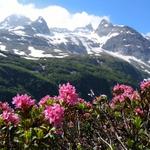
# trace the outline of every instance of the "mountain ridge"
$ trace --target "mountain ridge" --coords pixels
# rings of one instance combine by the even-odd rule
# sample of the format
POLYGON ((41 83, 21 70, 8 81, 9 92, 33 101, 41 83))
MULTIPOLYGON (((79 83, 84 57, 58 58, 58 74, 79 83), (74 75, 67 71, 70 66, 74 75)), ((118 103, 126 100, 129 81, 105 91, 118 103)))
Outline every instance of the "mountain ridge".
POLYGON ((134 64, 134 66, 150 74, 150 67, 148 66, 150 63, 150 40, 138 32, 134 29, 128 26, 122 25, 114 25, 107 20, 102 20, 95 31, 90 24, 84 27, 77 28, 73 31, 63 28, 49 28, 46 22, 43 17, 38 17, 35 21, 31 21, 31 20, 24 16, 18 16, 12 15, 3 20, 0 24, 0 55, 4 56, 2 52, 6 52, 11 54, 15 54, 27 59, 53 58, 62 58, 70 56, 78 56, 82 55, 84 56, 89 55, 96 56, 100 56, 103 54, 113 55, 111 56, 122 59, 130 63, 134 64), (7 27, 4 26, 6 20, 7 24, 7 27))

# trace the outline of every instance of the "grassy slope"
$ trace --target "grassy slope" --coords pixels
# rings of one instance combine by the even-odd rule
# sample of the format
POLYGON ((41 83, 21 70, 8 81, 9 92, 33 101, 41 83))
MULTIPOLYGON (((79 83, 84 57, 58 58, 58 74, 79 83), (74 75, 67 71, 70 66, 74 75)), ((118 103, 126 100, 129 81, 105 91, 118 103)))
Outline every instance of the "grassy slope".
POLYGON ((58 59, 54 58, 48 59, 42 59, 37 61, 33 61, 24 59, 14 56, 10 56, 6 58, 4 57, 0 57, 0 99, 2 100, 6 99, 10 101, 12 96, 16 95, 16 93, 27 93, 38 99, 47 94, 53 95, 57 94, 57 89, 59 84, 65 83, 69 81, 76 86, 79 93, 82 98, 90 99, 88 94, 92 88, 96 95, 101 94, 106 94, 111 96, 111 87, 118 82, 120 83, 124 83, 132 85, 135 87, 137 86, 138 82, 142 80, 142 74, 131 65, 121 60, 111 57, 107 55, 103 55, 102 57, 70 57, 63 59, 58 59))

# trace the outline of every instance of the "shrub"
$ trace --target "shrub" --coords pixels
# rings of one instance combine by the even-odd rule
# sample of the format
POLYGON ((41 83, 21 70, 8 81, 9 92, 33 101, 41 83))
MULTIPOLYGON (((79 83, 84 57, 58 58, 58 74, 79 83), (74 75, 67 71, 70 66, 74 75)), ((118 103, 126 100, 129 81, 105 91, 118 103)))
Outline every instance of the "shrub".
POLYGON ((29 96, 27 95, 18 95, 14 97, 12 103, 16 107, 11 108, 7 102, 0 102, 0 148, 3 150, 8 149, 15 150, 30 149, 34 150, 41 149, 50 149, 54 150, 69 149, 69 150, 74 149, 80 150, 87 149, 94 149, 121 150, 119 149, 130 150, 135 149, 137 150, 150 149, 150 86, 149 81, 145 81, 140 84, 141 89, 139 91, 135 91, 132 87, 118 83, 113 89, 113 97, 111 101, 107 99, 107 95, 102 95, 94 98, 90 103, 78 97, 75 87, 74 87, 68 83, 59 86, 59 95, 54 97, 48 95, 42 98, 38 103, 29 96))

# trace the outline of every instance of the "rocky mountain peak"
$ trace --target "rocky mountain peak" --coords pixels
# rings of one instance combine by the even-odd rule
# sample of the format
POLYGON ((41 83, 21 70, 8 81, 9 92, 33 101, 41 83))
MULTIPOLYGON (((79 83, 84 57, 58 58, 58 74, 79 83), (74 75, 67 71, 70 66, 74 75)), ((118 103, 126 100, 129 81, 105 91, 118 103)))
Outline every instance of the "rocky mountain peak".
POLYGON ((36 22, 40 23, 43 24, 41 23, 46 23, 46 22, 42 16, 39 16, 36 20, 36 22))
POLYGON ((91 23, 88 24, 84 27, 91 31, 93 30, 93 27, 91 23))
POLYGON ((44 18, 40 16, 41 17, 39 17, 33 22, 32 22, 31 26, 35 29, 37 33, 46 34, 50 34, 50 31, 48 26, 47 23, 44 18))
POLYGON ((113 26, 112 23, 111 23, 107 20, 106 19, 102 19, 99 25, 99 27, 106 27, 104 28, 108 27, 113 26))
POLYGON ((7 17, 0 23, 0 27, 3 28, 7 29, 8 28, 14 28, 14 27, 27 25, 31 23, 31 20, 28 18, 24 16, 20 15, 12 14, 14 15, 11 15, 7 17))
POLYGON ((96 33, 100 36, 106 36, 110 31, 111 33, 111 31, 113 27, 113 26, 108 20, 104 19, 102 20, 101 21, 97 29, 96 28, 96 33))

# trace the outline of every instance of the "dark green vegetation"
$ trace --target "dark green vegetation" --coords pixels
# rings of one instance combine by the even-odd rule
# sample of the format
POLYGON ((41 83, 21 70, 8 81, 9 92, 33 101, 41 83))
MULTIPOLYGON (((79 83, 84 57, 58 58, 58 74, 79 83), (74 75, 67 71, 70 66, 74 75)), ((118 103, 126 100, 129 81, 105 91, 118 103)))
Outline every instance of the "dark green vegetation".
POLYGON ((106 94, 111 97, 111 89, 117 82, 131 85, 136 88, 138 84, 143 78, 143 74, 128 63, 121 60, 107 55, 103 55, 99 57, 70 57, 61 59, 55 58, 51 58, 36 60, 30 60, 24 59, 14 55, 8 55, 8 57, 0 57, 0 100, 6 100, 10 101, 12 97, 19 93, 27 93, 31 95, 38 100, 42 97, 47 94, 56 95, 58 91, 57 90, 58 86, 63 83, 70 82, 77 88, 77 92, 80 92, 80 96, 88 100, 92 99, 88 95, 91 89, 94 91, 95 95, 106 94))

